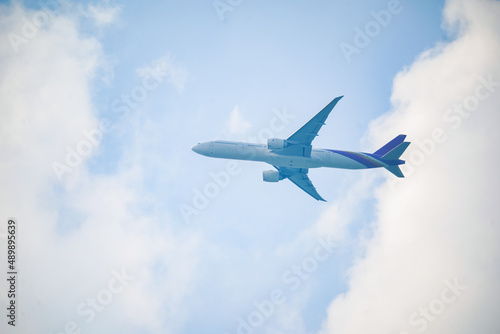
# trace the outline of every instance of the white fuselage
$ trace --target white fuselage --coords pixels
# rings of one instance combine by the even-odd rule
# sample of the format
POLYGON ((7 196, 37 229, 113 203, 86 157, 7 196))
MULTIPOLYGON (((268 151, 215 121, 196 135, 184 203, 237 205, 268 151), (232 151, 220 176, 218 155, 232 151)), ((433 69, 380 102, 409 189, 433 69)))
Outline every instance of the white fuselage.
POLYGON ((280 154, 280 150, 270 150, 267 145, 251 143, 227 141, 213 141, 209 142, 200 143, 192 148, 195 152, 209 157, 229 159, 257 161, 265 162, 271 165, 276 166, 299 168, 315 168, 324 167, 350 169, 360 169, 380 167, 386 167, 386 164, 370 154, 366 153, 343 151, 324 149, 312 149, 310 157, 280 154))

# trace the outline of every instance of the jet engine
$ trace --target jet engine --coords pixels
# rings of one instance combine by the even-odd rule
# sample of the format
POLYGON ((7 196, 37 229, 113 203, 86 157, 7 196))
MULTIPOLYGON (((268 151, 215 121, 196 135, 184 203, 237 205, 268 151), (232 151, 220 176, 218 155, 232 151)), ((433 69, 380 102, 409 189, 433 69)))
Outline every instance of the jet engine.
POLYGON ((277 182, 283 179, 283 177, 280 173, 279 171, 271 170, 265 170, 267 171, 263 171, 263 181, 268 182, 277 182))
POLYGON ((282 149, 286 147, 287 147, 287 141, 283 139, 275 138, 269 138, 267 144, 269 149, 273 150, 274 149, 282 149))

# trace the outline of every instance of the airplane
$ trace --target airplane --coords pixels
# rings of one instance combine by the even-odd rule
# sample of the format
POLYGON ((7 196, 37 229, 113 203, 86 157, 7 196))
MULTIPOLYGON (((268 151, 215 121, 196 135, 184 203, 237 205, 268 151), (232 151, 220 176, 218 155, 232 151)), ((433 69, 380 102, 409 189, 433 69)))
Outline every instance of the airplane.
POLYGON ((267 170, 263 172, 263 182, 278 182, 284 179, 288 179, 318 201, 326 201, 319 194, 308 177, 308 169, 323 167, 347 169, 363 169, 383 167, 396 176, 402 178, 404 176, 399 166, 406 162, 400 158, 411 142, 405 142, 406 135, 400 134, 373 153, 355 152, 327 149, 313 149, 311 144, 328 117, 330 113, 337 103, 343 96, 339 96, 333 100, 310 120, 287 139, 269 138, 266 144, 251 143, 219 140, 199 143, 191 148, 195 152, 207 157, 265 162, 273 166, 277 170, 267 170))

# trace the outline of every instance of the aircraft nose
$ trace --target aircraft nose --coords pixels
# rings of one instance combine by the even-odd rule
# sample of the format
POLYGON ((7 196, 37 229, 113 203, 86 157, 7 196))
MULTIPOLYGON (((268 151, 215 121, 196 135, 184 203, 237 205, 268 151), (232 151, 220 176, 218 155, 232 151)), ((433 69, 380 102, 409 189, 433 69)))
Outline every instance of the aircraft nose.
POLYGON ((201 154, 201 145, 199 142, 198 144, 193 146, 193 147, 190 149, 196 153, 201 154))

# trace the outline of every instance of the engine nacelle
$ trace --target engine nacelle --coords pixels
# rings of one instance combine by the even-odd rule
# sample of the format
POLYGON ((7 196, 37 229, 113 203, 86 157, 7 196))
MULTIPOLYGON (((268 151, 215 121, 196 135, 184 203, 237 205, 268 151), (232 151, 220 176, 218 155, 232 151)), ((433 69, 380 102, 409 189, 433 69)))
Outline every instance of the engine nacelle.
POLYGON ((268 182, 277 182, 283 179, 283 177, 280 173, 280 172, 273 170, 265 170, 267 171, 263 171, 263 181, 268 182))
POLYGON ((282 149, 286 147, 287 147, 287 141, 283 139, 275 138, 269 138, 267 144, 269 149, 273 150, 274 149, 282 149))

